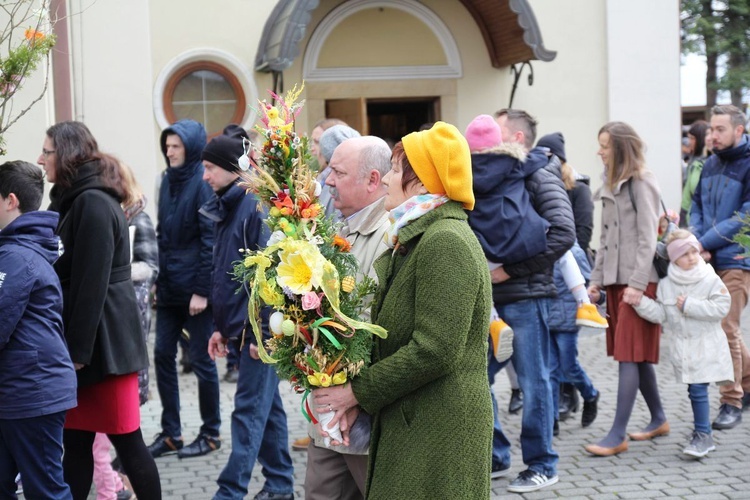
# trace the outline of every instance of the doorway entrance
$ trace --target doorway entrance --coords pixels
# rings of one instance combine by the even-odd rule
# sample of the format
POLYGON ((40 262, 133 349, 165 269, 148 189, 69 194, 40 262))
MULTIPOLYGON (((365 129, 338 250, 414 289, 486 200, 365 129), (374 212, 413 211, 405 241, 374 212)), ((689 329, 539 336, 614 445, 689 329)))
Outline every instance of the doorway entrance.
POLYGON ((408 133, 419 130, 422 125, 433 122, 440 119, 440 98, 436 96, 429 97, 399 98, 375 98, 337 99, 325 101, 326 117, 342 119, 364 135, 373 135, 382 138, 392 146, 408 133))

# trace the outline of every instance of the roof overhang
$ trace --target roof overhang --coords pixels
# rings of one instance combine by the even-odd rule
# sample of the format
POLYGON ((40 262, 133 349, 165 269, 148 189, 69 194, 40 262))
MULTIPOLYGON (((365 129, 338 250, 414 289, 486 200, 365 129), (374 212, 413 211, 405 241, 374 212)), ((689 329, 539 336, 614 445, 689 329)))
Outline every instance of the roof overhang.
POLYGON ((556 57, 556 53, 545 48, 537 21, 528 0, 460 0, 473 17, 483 36, 490 58, 493 67, 500 68, 530 60, 551 61, 556 57))
POLYGON ((288 68, 300 54, 299 43, 304 38, 307 26, 310 20, 311 13, 319 4, 319 0, 279 0, 265 24, 261 37, 255 63, 255 70, 263 72, 279 72, 288 68))
MULTIPOLYGON (((472 15, 484 39, 493 68, 501 68, 528 60, 552 61, 557 53, 546 49, 533 11, 527 0, 459 0, 472 15)), ((288 68, 300 54, 299 43, 304 37, 313 10, 319 6, 319 0, 279 0, 265 24, 256 57, 255 70, 263 72, 279 72, 288 68)))

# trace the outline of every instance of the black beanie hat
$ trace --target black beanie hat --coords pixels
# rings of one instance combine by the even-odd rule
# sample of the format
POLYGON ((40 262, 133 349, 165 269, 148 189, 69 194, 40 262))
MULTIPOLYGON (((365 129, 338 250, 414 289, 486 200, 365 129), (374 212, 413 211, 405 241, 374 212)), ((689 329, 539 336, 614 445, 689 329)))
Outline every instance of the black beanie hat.
POLYGON ((250 140, 247 133, 241 126, 234 124, 230 124, 224 129, 222 134, 215 137, 206 145, 202 153, 202 159, 210 162, 230 172, 236 172, 240 170, 238 166, 238 160, 245 152, 243 140, 250 140))
POLYGON ((543 136, 537 143, 537 147, 546 147, 565 164, 566 160, 565 145, 565 140, 561 132, 556 132, 543 136))

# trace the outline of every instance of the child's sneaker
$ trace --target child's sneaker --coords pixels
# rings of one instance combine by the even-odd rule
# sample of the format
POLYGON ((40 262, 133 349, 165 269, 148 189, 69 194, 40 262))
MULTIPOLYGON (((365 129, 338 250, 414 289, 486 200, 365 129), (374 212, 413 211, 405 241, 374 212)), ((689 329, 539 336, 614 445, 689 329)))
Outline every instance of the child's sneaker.
POLYGON ((597 308, 594 304, 583 304, 578 307, 576 318, 576 325, 604 329, 608 328, 608 322, 599 312, 597 308))
POLYGON ((683 450, 683 454, 698 458, 705 457, 709 452, 715 450, 715 447, 712 436, 713 435, 697 431, 694 431, 690 442, 687 447, 683 450))
POLYGON ((490 323, 490 335, 493 351, 495 358, 498 362, 503 362, 509 359, 513 353, 513 340, 514 334, 512 328, 500 318, 495 318, 490 323))

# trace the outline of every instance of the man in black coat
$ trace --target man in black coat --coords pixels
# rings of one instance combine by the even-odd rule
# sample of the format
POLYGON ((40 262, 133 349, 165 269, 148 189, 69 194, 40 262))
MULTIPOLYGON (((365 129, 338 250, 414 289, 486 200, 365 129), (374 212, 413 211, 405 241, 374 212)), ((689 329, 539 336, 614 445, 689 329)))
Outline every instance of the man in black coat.
MULTIPOLYGON (((272 365, 261 362, 258 353, 257 341, 248 320, 248 293, 244 291, 237 293, 238 284, 231 275, 234 263, 242 257, 241 248, 257 250, 265 246, 270 235, 263 221, 264 215, 260 208, 258 199, 237 184, 239 177, 238 161, 249 145, 249 136, 240 126, 232 124, 206 146, 202 154, 205 170, 203 177, 215 194, 199 211, 216 223, 213 261, 212 298, 215 330, 209 343, 209 355, 224 357, 227 353, 227 344, 232 341, 238 349, 238 378, 231 423, 232 451, 217 481, 219 488, 213 498, 217 500, 243 498, 247 495, 249 483, 256 460, 261 464, 265 481, 262 490, 253 498, 257 500, 290 500, 294 498, 294 484, 292 459, 289 454, 287 420, 279 391, 279 380, 272 365)), ((267 316, 261 320, 266 337, 271 337, 266 328, 267 316)))
MULTIPOLYGON (((524 170, 532 173, 526 178, 525 187, 538 214, 549 222, 546 250, 524 261, 503 266, 492 271, 493 301, 498 313, 514 330, 514 352, 512 359, 524 397, 521 443, 524 462, 528 468, 520 473, 508 486, 508 491, 520 493, 530 492, 556 483, 558 455, 552 447, 554 409, 550 379, 550 335, 547 322, 550 298, 557 297, 553 275, 554 264, 575 242, 575 229, 572 209, 562 181, 554 172, 554 168, 559 169, 559 159, 553 155, 549 160, 544 149, 532 148, 536 137, 536 121, 528 113, 518 110, 502 110, 495 115, 501 128, 503 141, 522 144, 529 152, 524 170)), ((510 444, 500 428, 496 410, 492 478, 504 475, 510 468, 510 444)), ((489 374, 491 383, 502 366, 490 356, 489 374)))
POLYGON ((206 132, 201 124, 192 120, 180 120, 162 132, 161 148, 168 166, 160 187, 157 234, 160 270, 157 282, 157 308, 156 337, 154 355, 157 384, 163 408, 161 421, 162 431, 148 449, 154 457, 176 452, 180 458, 204 455, 220 447, 219 381, 215 362, 208 356, 208 342, 213 330, 211 307, 208 302, 211 286, 211 269, 214 232, 213 222, 199 213, 199 209, 213 194, 211 188, 202 180, 204 169, 201 159, 201 153, 206 144, 206 132), (194 442, 184 447, 181 431, 179 392, 176 362, 177 345, 184 329, 190 336, 188 343, 192 368, 198 379, 198 393, 200 413, 203 424, 194 442))

